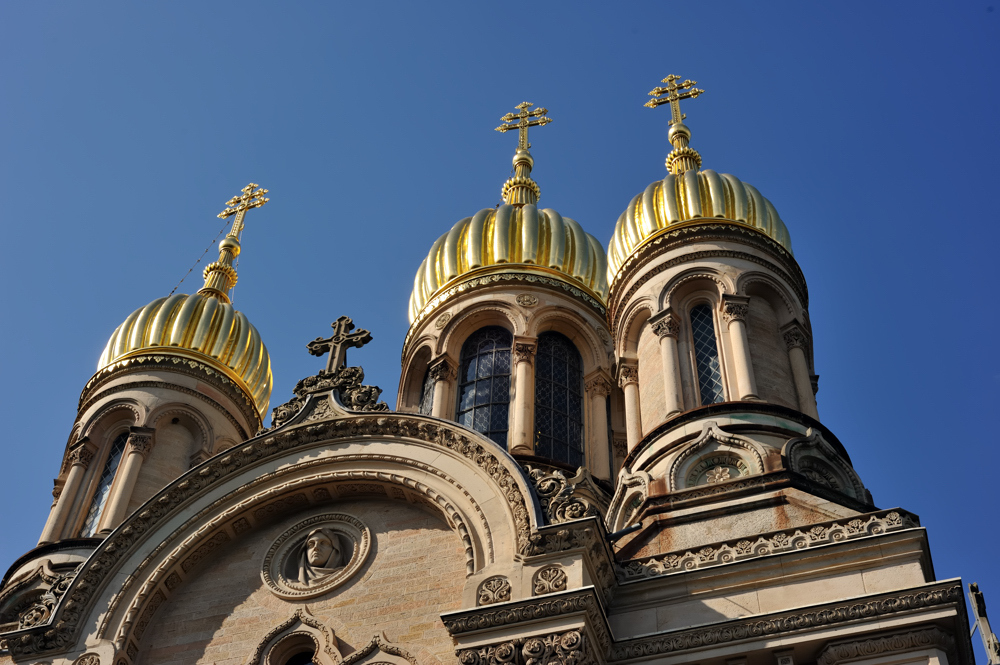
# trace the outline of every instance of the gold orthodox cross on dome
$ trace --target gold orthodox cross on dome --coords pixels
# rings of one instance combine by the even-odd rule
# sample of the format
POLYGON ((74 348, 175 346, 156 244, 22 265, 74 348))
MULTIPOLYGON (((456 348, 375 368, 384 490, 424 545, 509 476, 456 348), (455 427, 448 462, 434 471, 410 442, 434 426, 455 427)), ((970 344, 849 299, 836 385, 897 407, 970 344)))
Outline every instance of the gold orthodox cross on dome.
POLYGON ((544 126, 553 120, 543 116, 549 111, 545 108, 540 107, 530 111, 526 110, 534 104, 527 102, 523 102, 515 107, 521 111, 517 113, 508 113, 501 118, 505 124, 495 128, 496 131, 505 132, 515 129, 519 130, 518 150, 526 150, 531 147, 528 138, 528 127, 544 126))
POLYGON ((323 339, 319 337, 307 345, 309 353, 316 356, 321 356, 329 352, 329 356, 325 372, 332 372, 343 368, 346 364, 346 352, 349 347, 360 348, 372 340, 372 335, 368 330, 362 329, 352 332, 355 327, 351 318, 342 316, 330 325, 334 332, 330 338, 323 339))
POLYGON ((222 219, 237 215, 229 235, 238 238, 243 228, 243 221, 247 210, 262 206, 270 200, 263 196, 268 193, 268 189, 259 189, 259 184, 251 183, 241 190, 242 194, 232 198, 226 203, 227 208, 217 215, 222 219))
POLYGON ((654 108, 665 103, 670 103, 672 116, 669 125, 680 124, 686 115, 681 113, 679 103, 683 99, 693 99, 704 92, 704 90, 691 87, 697 83, 696 81, 686 80, 678 84, 680 77, 676 75, 669 75, 661 81, 668 86, 655 88, 647 94, 655 98, 647 101, 644 106, 654 108))

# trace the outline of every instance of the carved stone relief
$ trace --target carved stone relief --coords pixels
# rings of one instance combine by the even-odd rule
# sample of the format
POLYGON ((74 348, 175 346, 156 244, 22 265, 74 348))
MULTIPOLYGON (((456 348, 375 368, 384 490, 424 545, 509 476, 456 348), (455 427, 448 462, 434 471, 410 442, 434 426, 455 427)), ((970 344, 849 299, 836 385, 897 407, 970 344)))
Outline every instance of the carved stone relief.
POLYGON ((452 317, 452 313, 447 312, 440 315, 435 322, 435 328, 439 330, 443 329, 448 323, 452 317))
POLYGON ((97 654, 89 653, 90 654, 85 654, 74 661, 73 665, 100 665, 100 659, 97 654))
POLYGON ((503 576, 493 576, 483 581, 479 586, 477 594, 477 604, 482 606, 511 600, 511 586, 507 578, 503 576))
POLYGON ((370 551, 371 537, 368 528, 355 517, 340 513, 327 513, 308 518, 285 531, 270 548, 263 562, 262 578, 272 593, 286 600, 296 600, 314 597, 328 592, 349 579, 364 563, 370 551))
POLYGON ((566 590, 568 579, 564 570, 558 566, 553 565, 542 568, 535 573, 532 580, 532 592, 535 596, 547 594, 566 590))
POLYGON ((708 421, 703 426, 702 432, 697 439, 688 444, 671 464, 669 476, 669 491, 676 491, 701 485, 716 484, 745 476, 763 473, 764 468, 762 455, 755 444, 748 439, 730 434, 720 429, 714 421, 708 421))
POLYGON ((516 302, 520 305, 526 307, 533 307, 537 305, 539 301, 537 297, 531 294, 519 294, 516 298, 516 302))
POLYGON ((591 516, 602 517, 607 508, 607 500, 586 469, 582 468, 571 478, 567 478, 564 472, 554 467, 536 464, 521 464, 530 480, 549 523, 555 524, 591 516))
POLYGON ((459 662, 463 665, 589 665, 596 662, 584 634, 579 630, 569 631, 528 638, 520 638, 494 645, 473 649, 465 649, 458 652, 459 662))

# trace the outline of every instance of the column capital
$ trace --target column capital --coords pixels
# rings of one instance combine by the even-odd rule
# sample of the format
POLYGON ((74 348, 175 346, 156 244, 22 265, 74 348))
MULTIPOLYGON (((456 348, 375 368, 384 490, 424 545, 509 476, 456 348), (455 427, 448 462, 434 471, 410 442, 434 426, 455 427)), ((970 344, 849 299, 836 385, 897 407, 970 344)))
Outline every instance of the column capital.
POLYGON ((670 310, 665 310, 654 317, 650 319, 649 323, 653 331, 659 338, 668 337, 678 338, 680 329, 680 319, 670 310))
POLYGON ((610 393, 612 388, 612 384, 605 375, 601 373, 587 380, 585 384, 585 391, 592 396, 608 396, 610 393))
POLYGON ((749 297, 732 295, 723 295, 723 317, 728 324, 737 321, 745 322, 747 316, 749 311, 749 297))
POLYGON ((95 452, 95 447, 88 437, 83 437, 75 445, 69 453, 67 458, 71 465, 79 465, 86 469, 94 458, 95 452))
POLYGON ((782 333, 786 347, 789 351, 793 348, 802 348, 804 351, 807 347, 808 338, 805 332, 796 321, 786 326, 782 333))
POLYGON ((447 356, 441 356, 431 362, 429 371, 431 378, 435 381, 446 381, 455 379, 457 376, 457 368, 447 356))
POLYGON ((637 384, 638 382, 638 368, 634 361, 632 363, 626 364, 620 363, 618 369, 618 380, 619 386, 623 388, 628 384, 632 383, 637 384))
POLYGON ((529 364, 533 363, 537 346, 535 340, 531 338, 515 338, 513 343, 512 356, 515 365, 523 362, 529 364))
POLYGON ((134 426, 129 428, 129 435, 126 444, 126 453, 136 452, 145 458, 150 451, 153 445, 153 433, 156 431, 152 428, 134 426))

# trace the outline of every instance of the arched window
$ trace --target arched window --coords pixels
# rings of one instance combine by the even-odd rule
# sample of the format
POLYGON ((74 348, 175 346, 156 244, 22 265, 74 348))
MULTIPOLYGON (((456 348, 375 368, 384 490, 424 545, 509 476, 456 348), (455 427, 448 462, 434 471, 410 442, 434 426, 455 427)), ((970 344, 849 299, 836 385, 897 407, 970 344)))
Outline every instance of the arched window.
POLYGON ((699 304, 691 309, 690 316, 699 390, 702 405, 706 405, 725 401, 723 389, 718 349, 712 312, 707 304, 699 304))
POLYGON ((457 413, 457 422, 482 433, 504 447, 507 445, 512 336, 506 329, 494 326, 480 329, 470 336, 463 345, 461 353, 457 413))
POLYGON ((112 483, 123 455, 129 432, 125 431, 118 435, 114 440, 110 448, 106 462, 104 466, 81 532, 81 537, 92 537, 98 528, 101 515, 108 499, 112 483))
POLYGON ((433 407, 434 387, 435 380, 432 375, 431 369, 429 366, 425 374, 420 396, 418 413, 424 415, 431 415, 433 407))
POLYGON ((536 432, 535 453, 540 456, 548 457, 575 466, 584 464, 583 431, 583 392, 582 359, 579 352, 569 339, 558 333, 546 332, 539 335, 536 359, 535 386, 535 428, 536 432))

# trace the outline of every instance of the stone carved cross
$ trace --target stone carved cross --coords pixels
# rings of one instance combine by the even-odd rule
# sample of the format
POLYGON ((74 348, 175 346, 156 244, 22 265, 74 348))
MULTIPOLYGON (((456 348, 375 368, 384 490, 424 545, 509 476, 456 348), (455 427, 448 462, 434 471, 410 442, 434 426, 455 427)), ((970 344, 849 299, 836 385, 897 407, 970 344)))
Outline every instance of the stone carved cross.
POLYGON ((687 115, 681 113, 679 103, 681 99, 692 99, 703 93, 704 90, 691 87, 698 83, 695 81, 685 80, 678 85, 679 75, 670 75, 662 80, 668 86, 655 88, 647 94, 655 98, 647 101, 644 106, 654 108, 665 103, 670 103, 672 116, 669 125, 679 124, 687 115))
POLYGON ((362 329, 352 332, 355 327, 351 318, 342 316, 330 325, 334 331, 332 336, 325 339, 318 337, 307 345, 309 353, 316 356, 321 356, 329 352, 328 360, 325 371, 333 372, 346 366, 346 352, 349 347, 360 348, 372 340, 372 335, 368 330, 362 329))
POLYGON ((509 113, 500 118, 505 124, 495 128, 495 130, 503 133, 515 129, 519 129, 519 136, 518 149, 526 150, 531 147, 528 141, 528 127, 543 126, 553 121, 549 118, 543 116, 549 111, 541 106, 531 111, 526 110, 534 104, 527 102, 523 102, 515 107, 521 111, 517 114, 509 113), (531 120, 528 118, 536 118, 531 120))

